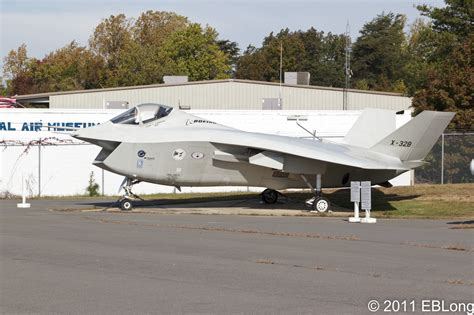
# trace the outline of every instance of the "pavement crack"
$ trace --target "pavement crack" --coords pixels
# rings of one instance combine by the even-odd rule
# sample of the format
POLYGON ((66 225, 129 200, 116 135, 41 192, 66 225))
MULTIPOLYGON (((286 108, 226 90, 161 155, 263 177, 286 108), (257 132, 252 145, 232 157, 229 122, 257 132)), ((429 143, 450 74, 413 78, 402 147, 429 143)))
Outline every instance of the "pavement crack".
POLYGON ((474 251, 472 248, 469 248, 461 244, 452 244, 440 245, 432 244, 416 243, 412 243, 406 242, 408 243, 401 243, 401 245, 406 245, 414 247, 426 248, 441 249, 456 251, 461 251, 470 252, 474 251))
MULTIPOLYGON (((383 280, 394 280, 395 278, 385 275, 381 273, 368 273, 362 272, 352 271, 337 267, 333 268, 325 266, 315 265, 308 265, 289 263, 282 262, 268 258, 264 258, 260 259, 257 259, 254 263, 266 265, 280 266, 294 268, 299 268, 309 270, 328 272, 334 272, 374 278, 379 278, 383 280)), ((425 281, 431 283, 439 283, 451 285, 455 285, 474 286, 474 281, 469 282, 462 279, 450 279, 448 280, 441 280, 425 281)))

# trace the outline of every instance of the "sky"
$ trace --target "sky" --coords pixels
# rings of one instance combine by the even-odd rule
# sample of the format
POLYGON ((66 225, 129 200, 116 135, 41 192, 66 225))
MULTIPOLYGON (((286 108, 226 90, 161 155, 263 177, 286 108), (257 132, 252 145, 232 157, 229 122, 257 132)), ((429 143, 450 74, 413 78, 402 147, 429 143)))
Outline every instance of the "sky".
POLYGON ((287 27, 291 30, 306 30, 312 26, 318 30, 340 34, 345 32, 347 22, 349 22, 351 36, 354 40, 364 24, 383 12, 389 12, 405 14, 409 24, 420 16, 415 4, 425 3, 439 7, 444 5, 442 0, 353 0, 295 0, 239 0, 220 1, 216 0, 177 0, 171 1, 149 0, 0 0, 1 35, 0 64, 11 49, 15 49, 25 42, 29 57, 43 58, 46 54, 62 47, 74 40, 85 46, 91 34, 101 20, 112 15, 123 13, 128 17, 136 18, 143 12, 148 10, 171 11, 188 17, 191 21, 214 27, 222 38, 237 42, 242 51, 250 44, 259 47, 264 37, 270 33, 287 27))

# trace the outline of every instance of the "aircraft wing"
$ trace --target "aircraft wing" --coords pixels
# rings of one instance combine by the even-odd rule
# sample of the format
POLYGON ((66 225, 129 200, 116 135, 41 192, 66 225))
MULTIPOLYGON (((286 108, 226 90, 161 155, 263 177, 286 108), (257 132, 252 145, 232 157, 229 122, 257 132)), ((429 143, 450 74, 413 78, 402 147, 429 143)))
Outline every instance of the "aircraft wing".
POLYGON ((246 162, 271 168, 279 169, 278 165, 282 163, 282 159, 290 159, 296 161, 289 164, 295 164, 299 163, 308 164, 308 160, 315 162, 322 162, 343 165, 365 169, 408 169, 400 160, 383 154, 347 144, 337 144, 313 140, 249 132, 217 126, 213 128, 191 128, 173 127, 166 129, 166 132, 146 132, 147 128, 134 129, 134 133, 130 132, 130 126, 125 125, 115 131, 113 135, 106 135, 102 132, 97 132, 92 128, 86 128, 74 137, 90 142, 93 138, 95 143, 101 140, 111 142, 153 143, 180 142, 184 141, 195 142, 207 142, 212 143, 218 148, 214 154, 214 159, 231 162, 246 162))
POLYGON ((294 163, 303 163, 305 162, 294 158, 306 159, 317 162, 324 162, 366 169, 407 169, 398 159, 380 154, 369 152, 363 149, 347 145, 339 145, 313 140, 269 135, 230 130, 226 130, 210 135, 208 140, 219 148, 214 153, 214 158, 218 160, 233 162, 247 161, 248 163, 282 170, 286 158, 293 157, 294 163), (244 150, 250 150, 250 154, 243 151, 244 150))

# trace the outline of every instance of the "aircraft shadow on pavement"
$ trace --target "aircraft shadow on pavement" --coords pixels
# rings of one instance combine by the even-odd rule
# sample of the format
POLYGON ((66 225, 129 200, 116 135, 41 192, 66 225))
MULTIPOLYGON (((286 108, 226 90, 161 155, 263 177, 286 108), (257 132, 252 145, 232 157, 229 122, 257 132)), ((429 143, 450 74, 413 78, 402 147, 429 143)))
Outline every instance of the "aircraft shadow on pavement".
MULTIPOLYGON (((165 209, 172 208, 216 208, 220 207, 225 208, 271 209, 296 210, 308 210, 304 205, 305 200, 312 197, 312 194, 308 192, 289 192, 284 194, 284 197, 280 197, 276 204, 264 204, 261 200, 260 195, 251 193, 242 195, 231 196, 205 197, 177 198, 138 200, 133 200, 134 208, 152 208, 156 207, 165 209)), ((373 211, 384 211, 397 210, 391 205, 391 201, 410 200, 419 197, 419 195, 406 195, 386 194, 375 187, 372 191, 372 205, 373 211)), ((334 211, 343 212, 353 212, 353 205, 350 201, 350 189, 340 189, 333 191, 323 193, 331 202, 334 211)), ((100 208, 118 208, 118 202, 107 200, 97 200, 95 201, 80 202, 81 205, 88 205, 100 208)))
MULTIPOLYGON (((394 194, 389 193, 385 193, 381 190, 377 188, 373 188, 371 192, 372 196, 372 211, 388 211, 397 210, 392 204, 391 202, 396 201, 411 200, 421 196, 419 194, 401 195, 394 194)), ((349 211, 353 212, 353 203, 350 202, 350 189, 340 189, 326 195, 330 199, 332 203, 336 204, 344 208, 350 209, 349 211)))
MULTIPOLYGON (((197 198, 184 198, 171 199, 173 198, 161 199, 133 200, 133 205, 135 209, 146 208, 152 208, 171 209, 178 208, 182 209, 191 208, 209 209, 214 208, 237 208, 260 209, 274 209, 297 210, 303 210, 304 206, 299 200, 283 199, 274 204, 265 204, 261 202, 261 197, 257 194, 250 194, 252 195, 238 196, 230 196, 219 198, 210 197, 206 198, 199 197, 197 198)), ((112 201, 92 201, 88 202, 81 202, 80 205, 89 205, 98 208, 119 208, 119 203, 112 201)))
POLYGON ((467 220, 463 221, 457 221, 447 222, 447 224, 454 225, 461 225, 463 224, 470 225, 474 224, 474 220, 467 220))

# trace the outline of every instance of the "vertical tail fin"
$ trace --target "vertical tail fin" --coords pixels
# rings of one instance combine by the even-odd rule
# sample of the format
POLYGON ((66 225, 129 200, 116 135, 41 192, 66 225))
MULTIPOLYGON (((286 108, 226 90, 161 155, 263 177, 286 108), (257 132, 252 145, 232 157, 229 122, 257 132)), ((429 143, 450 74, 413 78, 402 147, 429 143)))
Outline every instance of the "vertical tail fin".
POLYGON ((396 129, 395 112, 390 110, 376 109, 365 109, 361 114, 344 138, 344 142, 351 145, 366 148, 370 148, 396 129))
POLYGON ((382 140, 371 148, 371 150, 388 155, 396 157, 403 161, 419 161, 424 159, 434 145, 437 140, 456 113, 447 112, 423 111, 404 125, 387 136, 382 140))

